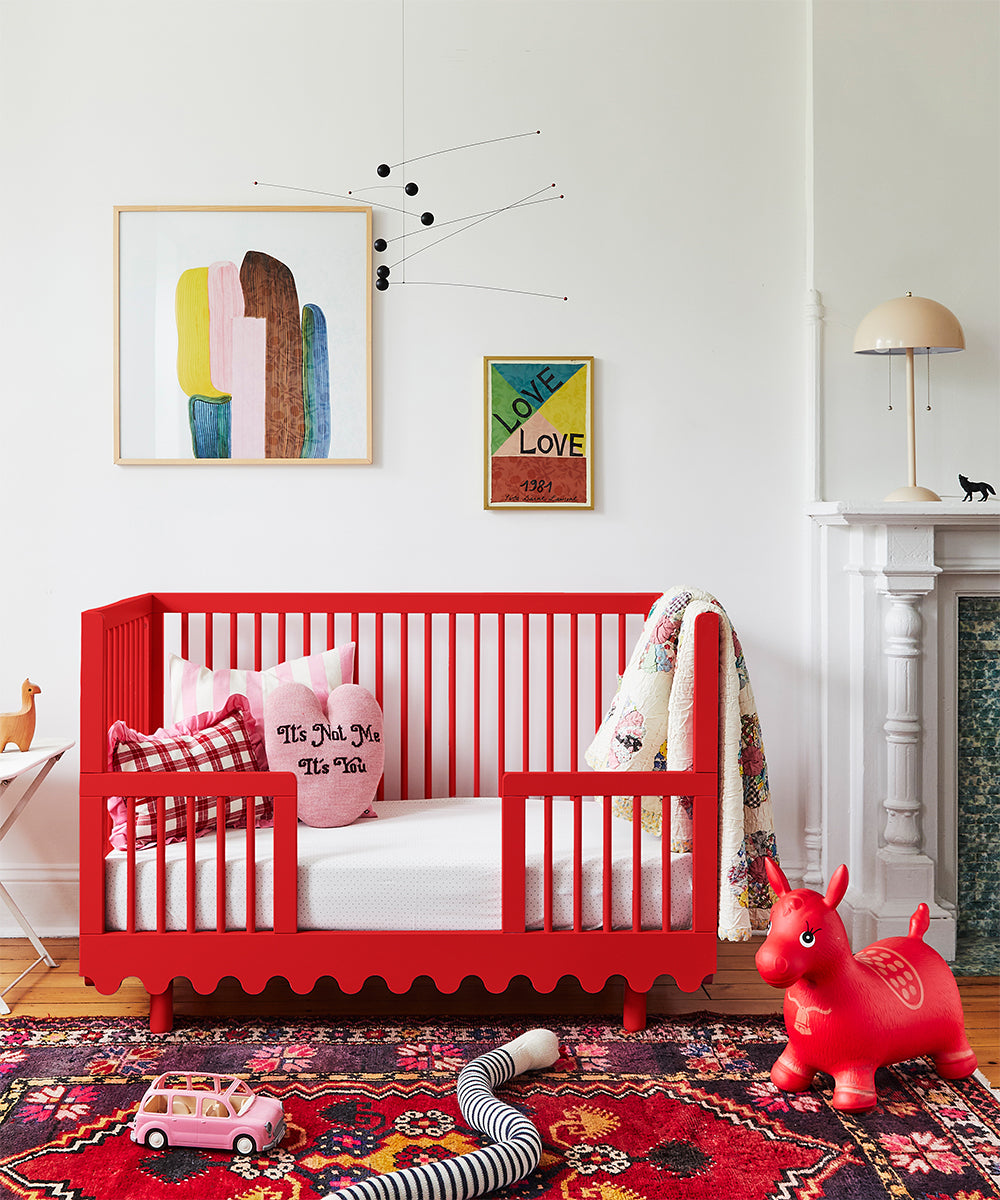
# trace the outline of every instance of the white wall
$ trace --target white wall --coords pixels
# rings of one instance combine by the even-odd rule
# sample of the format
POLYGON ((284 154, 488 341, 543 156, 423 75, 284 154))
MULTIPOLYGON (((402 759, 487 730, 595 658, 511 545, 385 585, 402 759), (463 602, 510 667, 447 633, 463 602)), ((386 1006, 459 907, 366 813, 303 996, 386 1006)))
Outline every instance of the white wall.
MULTIPOLYGON (((0 707, 13 707, 25 674, 41 684, 39 734, 75 733, 78 720, 79 610, 155 588, 659 588, 688 582, 716 592, 741 633, 761 712, 781 847, 790 874, 800 867, 809 757, 807 502, 812 481, 802 348, 806 281, 806 5, 793 0, 405 0, 378 0, 53 1, 43 6, 0 0, 0 97, 4 178, 0 480, 8 515, 0 622, 0 707), (127 468, 112 464, 112 205, 314 203, 316 195, 254 189, 254 178, 337 193, 374 181, 375 164, 535 128, 543 135, 434 159, 412 170, 439 222, 508 203, 554 180, 566 199, 502 216, 411 261, 407 280, 446 280, 569 295, 568 302, 460 288, 398 287, 375 297, 375 465, 349 468, 127 468), (483 512, 482 507, 482 356, 532 353, 596 356, 596 509, 592 512, 483 512)), ((67 755, 2 849, 17 878, 12 890, 45 929, 71 931, 75 923, 75 755, 67 755)), ((886 288, 863 270, 872 255, 852 234, 839 249, 862 271, 845 307, 870 287, 873 304, 886 288)), ((934 278, 932 291, 974 326, 983 292, 955 297, 934 278)), ((954 232, 968 252, 980 243, 964 226, 954 232)), ((394 218, 376 217, 376 232, 398 233, 394 218)))
POLYGON ((870 308, 908 291, 937 300, 956 313, 966 335, 965 352, 931 356, 931 412, 925 406, 927 356, 916 361, 917 481, 945 498, 963 498, 957 474, 1000 485, 1000 62, 1000 3, 988 0, 817 0, 814 11, 815 127, 815 284, 825 304, 822 498, 853 501, 878 500, 907 480, 904 362, 893 358, 893 412, 888 412, 888 365, 884 357, 852 354, 853 331, 870 308))

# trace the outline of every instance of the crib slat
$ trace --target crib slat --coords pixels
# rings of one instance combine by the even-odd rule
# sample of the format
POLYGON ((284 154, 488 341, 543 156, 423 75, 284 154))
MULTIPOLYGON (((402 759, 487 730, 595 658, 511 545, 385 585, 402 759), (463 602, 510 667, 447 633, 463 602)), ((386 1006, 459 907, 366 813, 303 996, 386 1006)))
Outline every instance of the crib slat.
POLYGON ((427 612, 424 621, 424 795, 428 797, 432 795, 433 765, 432 746, 433 696, 432 629, 433 631, 432 614, 427 612))
POLYGON ((335 632, 336 614, 329 611, 326 615, 326 649, 332 649, 335 645, 335 632))
POLYGON ((579 707, 579 665, 578 620, 577 612, 570 614, 570 668, 570 678, 569 689, 570 693, 569 770, 579 770, 578 755, 579 707))
POLYGON ((144 663, 146 667, 146 690, 149 698, 145 728, 151 729, 166 722, 162 720, 163 674, 164 665, 162 616, 158 625, 154 628, 153 619, 147 618, 144 623, 145 636, 144 655, 144 663))
POLYGON ((125 655, 125 669, 124 682, 127 690, 125 707, 123 711, 126 719, 130 725, 136 722, 138 715, 134 703, 137 680, 135 672, 136 655, 135 650, 135 622, 129 622, 124 629, 125 655))
POLYGON ((123 669, 120 659, 120 630, 116 627, 112 632, 111 639, 113 658, 113 663, 111 675, 111 691, 110 695, 111 707, 111 715, 113 720, 121 717, 121 693, 123 669))
POLYGON ((527 772, 530 768, 530 649, 529 645, 530 631, 530 616, 526 611, 522 616, 522 674, 521 685, 522 725, 522 769, 527 772))
POLYGON ((136 888, 135 835, 136 797, 130 796, 127 800, 126 852, 127 856, 126 865, 127 878, 126 889, 126 931, 133 934, 136 928, 135 919, 136 888))
MULTIPOLYGON (((375 698, 380 709, 384 712, 385 703, 384 696, 384 614, 380 611, 375 614, 375 698)), ((375 800, 380 801, 384 799, 385 771, 378 782, 375 800)))
POLYGON ((554 614, 550 612, 546 614, 546 768, 550 771, 554 770, 555 740, 554 651, 554 614))
POLYGON ((718 868, 717 816, 713 802, 707 797, 695 797, 692 836, 693 881, 692 886, 692 928, 697 931, 710 931, 713 925, 712 917, 718 868))
POLYGON ((140 643, 141 631, 138 621, 132 621, 130 625, 130 655, 129 670, 130 688, 129 707, 132 718, 137 724, 141 719, 142 697, 142 673, 140 665, 140 643))
POLYGON ((158 933, 163 933, 165 929, 166 881, 165 846, 165 820, 166 798, 161 796, 155 798, 156 812, 156 928, 158 933))
POLYGON ((238 614, 235 612, 230 612, 229 663, 230 670, 238 667, 238 660, 239 656, 238 645, 238 614))
POLYGON ((207 612, 203 614, 204 626, 204 653, 205 667, 214 668, 214 614, 207 612))
POLYGON ((109 724, 120 717, 119 694, 121 671, 119 659, 119 631, 116 627, 109 632, 108 639, 111 656, 108 674, 108 700, 109 724))
POLYGON ((184 799, 186 830, 186 928, 188 932, 196 932, 196 868, 195 815, 196 797, 189 796, 184 799))
POLYGON ((277 934, 295 933, 298 927, 296 887, 297 873, 297 821, 295 808, 291 802, 292 796, 274 795, 273 842, 273 884, 272 895, 273 931, 277 934))
POLYGON ((715 614, 703 613, 695 618, 695 688, 693 726, 693 765, 695 770, 715 771, 718 764, 718 697, 719 675, 718 667, 719 619, 715 614))
POLYGON ((402 611, 399 615, 400 627, 400 772, 399 793, 400 799, 407 799, 409 795, 409 765, 408 761, 409 733, 409 668, 408 664, 409 652, 408 642, 409 614, 402 611))
POLYGON ((253 652, 254 670, 258 672, 262 671, 262 664, 263 652, 262 648, 263 638, 263 625, 262 614, 259 612, 254 612, 253 652))
POLYGON ((287 618, 285 612, 279 612, 277 620, 277 655, 279 663, 287 660, 286 632, 287 618))
POLYGON ((374 616, 375 652, 375 671, 374 690, 375 698, 380 707, 384 707, 384 613, 378 612, 374 616))
POLYGON ((456 647, 457 637, 455 612, 449 612, 448 617, 448 720, 449 742, 449 796, 457 796, 457 720, 456 647))
POLYGON ((186 611, 181 613, 180 628, 180 657, 187 659, 190 657, 189 641, 190 637, 189 624, 189 615, 186 611))
POLYGON ((498 615, 498 647, 497 651, 498 683, 497 738, 498 759, 497 764, 497 790, 499 793, 501 779, 506 769, 506 677, 505 658, 506 654, 505 637, 506 617, 501 611, 498 615))
POLYGON ((519 796, 505 796, 502 801, 501 822, 502 861, 505 865, 502 882, 502 931, 507 932, 523 932, 526 926, 525 913, 525 805, 524 798, 519 796))
POLYGON ((104 718, 101 723, 101 731, 104 735, 114 721, 114 698, 113 693, 115 664, 114 663, 114 635, 113 630, 104 632, 102 636, 103 644, 103 652, 106 656, 106 668, 102 682, 103 686, 101 700, 104 707, 104 718))
POLYGON ((661 928, 665 931, 671 930, 671 909, 672 905, 671 878, 672 865, 671 856, 671 798, 665 795, 661 800, 661 879, 662 919, 661 928))
POLYGON ((123 682, 125 690, 125 706, 124 711, 128 718, 135 719, 132 710, 132 699, 135 686, 134 663, 134 623, 130 621, 123 628, 123 650, 124 672, 123 682))
POLYGON ((351 632, 350 639, 355 644, 354 665, 354 675, 353 682, 357 684, 360 680, 360 655, 359 634, 360 624, 358 612, 352 611, 350 615, 350 626, 351 632))
POLYGON ((473 789, 473 796, 480 796, 481 738, 481 620, 479 612, 475 612, 473 622, 473 789))
POLYGON ((626 616, 623 612, 618 614, 618 673, 620 677, 624 673, 627 663, 626 632, 626 616))
POLYGON ((610 931, 612 926, 613 865, 611 840, 612 832, 612 796, 606 795, 600 798, 603 806, 602 819, 602 838, 603 858, 602 881, 602 930, 610 931))
POLYGON ((642 866, 641 851, 641 838, 642 796, 633 796, 632 802, 632 931, 641 931, 641 870, 642 866))
POLYGON ((143 666, 143 690, 146 697, 146 705, 142 729, 153 729, 159 722, 154 718, 155 707, 162 692, 162 685, 159 689, 155 688, 154 680, 155 664, 162 662, 162 654, 157 655, 154 661, 153 634, 150 621, 147 617, 143 622, 142 662, 143 666))
POLYGON ((216 801, 216 932, 221 933, 225 932, 226 926, 226 913, 225 909, 226 893, 225 848, 225 808, 228 798, 219 796, 216 801))
POLYGON ((256 820, 256 797, 243 797, 246 834, 246 853, 245 857, 246 875, 246 932, 251 933, 256 932, 256 917, 255 908, 256 886, 255 836, 256 820))
POLYGON ((575 932, 580 932, 582 928, 582 903, 583 883, 582 860, 582 796, 576 795, 571 798, 574 807, 573 820, 573 927, 575 932))
POLYGON ((312 642, 312 617, 310 613, 302 612, 302 656, 308 656, 311 654, 312 642))
POLYGON ((594 727, 595 731, 600 729, 604 708, 603 684, 602 680, 603 670, 603 621, 600 613, 595 613, 594 679, 595 683, 595 694, 594 727))
POLYGON ((543 800, 543 857, 544 871, 543 890, 544 894, 543 905, 543 929, 547 932, 551 932, 553 927, 553 838, 552 822, 553 818, 552 803, 553 797, 547 794, 543 800))

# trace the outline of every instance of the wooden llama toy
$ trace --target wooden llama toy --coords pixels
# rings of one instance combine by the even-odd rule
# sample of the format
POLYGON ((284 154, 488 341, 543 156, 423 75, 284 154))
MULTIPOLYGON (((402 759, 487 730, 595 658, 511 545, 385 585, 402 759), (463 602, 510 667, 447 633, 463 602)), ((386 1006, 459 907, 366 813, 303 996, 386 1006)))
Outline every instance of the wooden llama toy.
POLYGON ((36 718, 34 696, 42 691, 39 686, 27 679, 23 682, 21 691, 22 705, 19 711, 0 714, 0 752, 6 749, 8 743, 14 743, 20 751, 29 750, 34 734, 36 718))
POLYGON ((954 976, 941 956, 922 941, 929 924, 929 907, 921 903, 911 918, 908 936, 883 939, 852 955, 844 924, 835 911, 848 886, 848 869, 842 864, 834 872, 825 896, 806 888, 792 890, 779 867, 769 859, 765 863, 769 881, 777 895, 766 940, 756 954, 756 966, 763 979, 772 986, 785 989, 784 1015, 789 1041, 770 1072, 773 1084, 786 1091, 802 1091, 809 1087, 818 1070, 834 1076, 833 1108, 845 1110, 868 1110, 877 1104, 874 1076, 877 1067, 928 1054, 941 1077, 953 1079, 972 1075, 978 1063, 965 1035, 962 1007, 954 976))

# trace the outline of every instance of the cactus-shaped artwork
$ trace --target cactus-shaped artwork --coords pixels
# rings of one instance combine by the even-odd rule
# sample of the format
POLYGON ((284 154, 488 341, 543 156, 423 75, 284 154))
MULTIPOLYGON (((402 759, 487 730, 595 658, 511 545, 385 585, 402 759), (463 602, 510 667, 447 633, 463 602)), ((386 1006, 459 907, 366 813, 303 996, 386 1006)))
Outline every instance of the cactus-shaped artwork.
POLYGON ((251 248, 245 254, 239 267, 228 261, 185 269, 178 280, 175 295, 177 334, 177 379, 187 399, 193 454, 198 459, 278 459, 325 458, 329 451, 331 430, 329 360, 325 317, 318 305, 308 302, 300 312, 296 283, 291 269, 277 258, 251 248))
POLYGON ((116 268, 115 461, 121 464, 273 465, 366 464, 372 463, 372 209, 368 206, 309 206, 303 207, 134 207, 115 208, 116 268))

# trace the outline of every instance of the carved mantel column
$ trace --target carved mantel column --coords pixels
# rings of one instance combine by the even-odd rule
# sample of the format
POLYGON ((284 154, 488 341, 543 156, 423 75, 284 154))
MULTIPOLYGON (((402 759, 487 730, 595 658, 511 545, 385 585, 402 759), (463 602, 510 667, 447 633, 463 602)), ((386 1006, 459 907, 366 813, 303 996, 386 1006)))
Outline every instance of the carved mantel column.
POLYGON ((886 815, 883 834, 887 850, 900 855, 919 854, 921 839, 919 816, 922 804, 918 792, 919 757, 922 731, 919 708, 922 623, 918 608, 922 593, 893 593, 885 621, 885 652, 888 662, 888 713, 883 727, 887 748, 887 790, 883 805, 886 815))
MULTIPOLYGON (((940 569, 934 562, 934 525, 905 525, 887 524, 875 527, 872 547, 875 588, 887 601, 882 633, 882 646, 886 684, 885 718, 882 726, 885 744, 885 790, 882 806, 881 845, 877 853, 875 881, 879 910, 875 923, 876 937, 906 932, 897 925, 907 920, 919 902, 933 903, 935 892, 935 862, 924 852, 923 811, 926 799, 922 794, 925 730, 922 720, 922 696, 925 623, 920 610, 924 597, 933 592, 940 569)), ((939 920, 949 914, 934 905, 939 920)))

